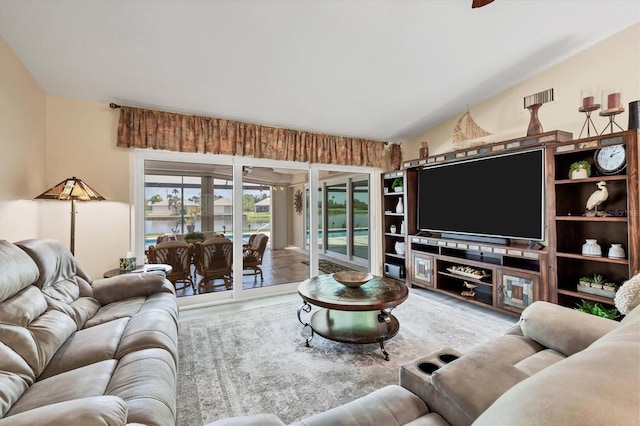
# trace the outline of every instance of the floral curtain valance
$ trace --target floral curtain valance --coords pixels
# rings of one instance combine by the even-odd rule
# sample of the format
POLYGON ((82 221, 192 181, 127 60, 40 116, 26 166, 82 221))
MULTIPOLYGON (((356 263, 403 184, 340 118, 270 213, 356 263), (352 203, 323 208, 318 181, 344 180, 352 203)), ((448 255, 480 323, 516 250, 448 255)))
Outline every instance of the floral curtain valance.
POLYGON ((236 121, 122 106, 119 119, 117 146, 124 147, 161 149, 184 152, 221 154, 304 162, 377 167, 385 167, 385 142, 329 135, 260 125, 236 121))

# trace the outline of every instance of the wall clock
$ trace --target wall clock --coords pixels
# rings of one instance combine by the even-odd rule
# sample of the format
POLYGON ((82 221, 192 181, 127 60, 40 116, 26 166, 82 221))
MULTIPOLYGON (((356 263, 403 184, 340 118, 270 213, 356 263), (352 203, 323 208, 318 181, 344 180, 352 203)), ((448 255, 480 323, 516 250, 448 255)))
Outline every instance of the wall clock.
POLYGON ((626 166, 626 151, 624 145, 612 145, 603 147, 596 151, 594 155, 594 163, 599 172, 606 175, 616 174, 622 171, 626 166))
POLYGON ((294 195, 294 207, 297 214, 299 215, 302 213, 303 207, 302 191, 298 190, 294 195))

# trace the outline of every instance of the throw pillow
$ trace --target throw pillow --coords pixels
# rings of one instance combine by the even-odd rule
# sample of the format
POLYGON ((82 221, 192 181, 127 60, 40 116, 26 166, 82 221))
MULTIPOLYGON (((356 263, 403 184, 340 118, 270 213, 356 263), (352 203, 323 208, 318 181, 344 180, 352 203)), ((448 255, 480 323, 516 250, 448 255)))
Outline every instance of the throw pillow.
POLYGON ((624 315, 628 314, 631 310, 640 304, 640 274, 638 274, 631 278, 620 287, 616 293, 614 300, 616 308, 624 315))

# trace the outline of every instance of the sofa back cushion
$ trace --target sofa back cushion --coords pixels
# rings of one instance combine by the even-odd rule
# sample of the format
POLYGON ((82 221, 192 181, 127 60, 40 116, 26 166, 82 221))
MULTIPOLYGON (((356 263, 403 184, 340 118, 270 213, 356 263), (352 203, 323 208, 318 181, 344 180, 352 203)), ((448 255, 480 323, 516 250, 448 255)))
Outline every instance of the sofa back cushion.
POLYGON ((16 294, 16 293, 37 281, 39 276, 39 270, 33 260, 19 248, 13 244, 5 240, 0 240, 0 303, 16 294))
POLYGON ((18 242, 15 244, 26 252, 38 266, 39 272, 39 278, 36 284, 46 297, 48 305, 54 309, 65 313, 75 321, 78 329, 82 328, 88 319, 94 316, 101 304, 93 297, 93 292, 87 276, 79 269, 73 256, 68 249, 61 245, 58 241, 50 239, 32 239, 18 242))
POLYGON ((66 315, 60 312, 50 311, 44 296, 38 288, 30 284, 37 282, 39 274, 37 266, 32 259, 16 246, 5 241, 0 241, 0 417, 4 416, 8 410, 20 397, 42 372, 61 345, 76 329, 75 323, 66 315))

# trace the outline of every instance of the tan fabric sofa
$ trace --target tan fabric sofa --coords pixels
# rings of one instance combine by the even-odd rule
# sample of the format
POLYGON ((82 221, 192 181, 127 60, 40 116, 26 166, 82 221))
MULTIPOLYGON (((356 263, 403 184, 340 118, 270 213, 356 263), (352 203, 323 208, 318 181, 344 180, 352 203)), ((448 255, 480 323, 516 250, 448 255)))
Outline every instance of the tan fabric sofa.
POLYGON ((93 281, 79 268, 70 252, 56 241, 38 239, 11 243, 0 239, 0 425, 93 425, 97 424, 120 425, 136 423, 150 425, 175 425, 176 410, 178 307, 173 287, 162 272, 131 274, 93 281))
MULTIPOLYGON (((392 385, 344 405, 302 420, 295 425, 356 425, 360 426, 399 425, 575 425, 640 425, 640 307, 635 307, 620 323, 545 302, 535 302, 523 312, 517 325, 498 338, 478 346, 464 354, 445 348, 405 364, 400 369, 400 386, 392 385)), ((269 425, 283 425, 273 414, 224 419, 211 424, 219 426, 252 424, 269 425)))

